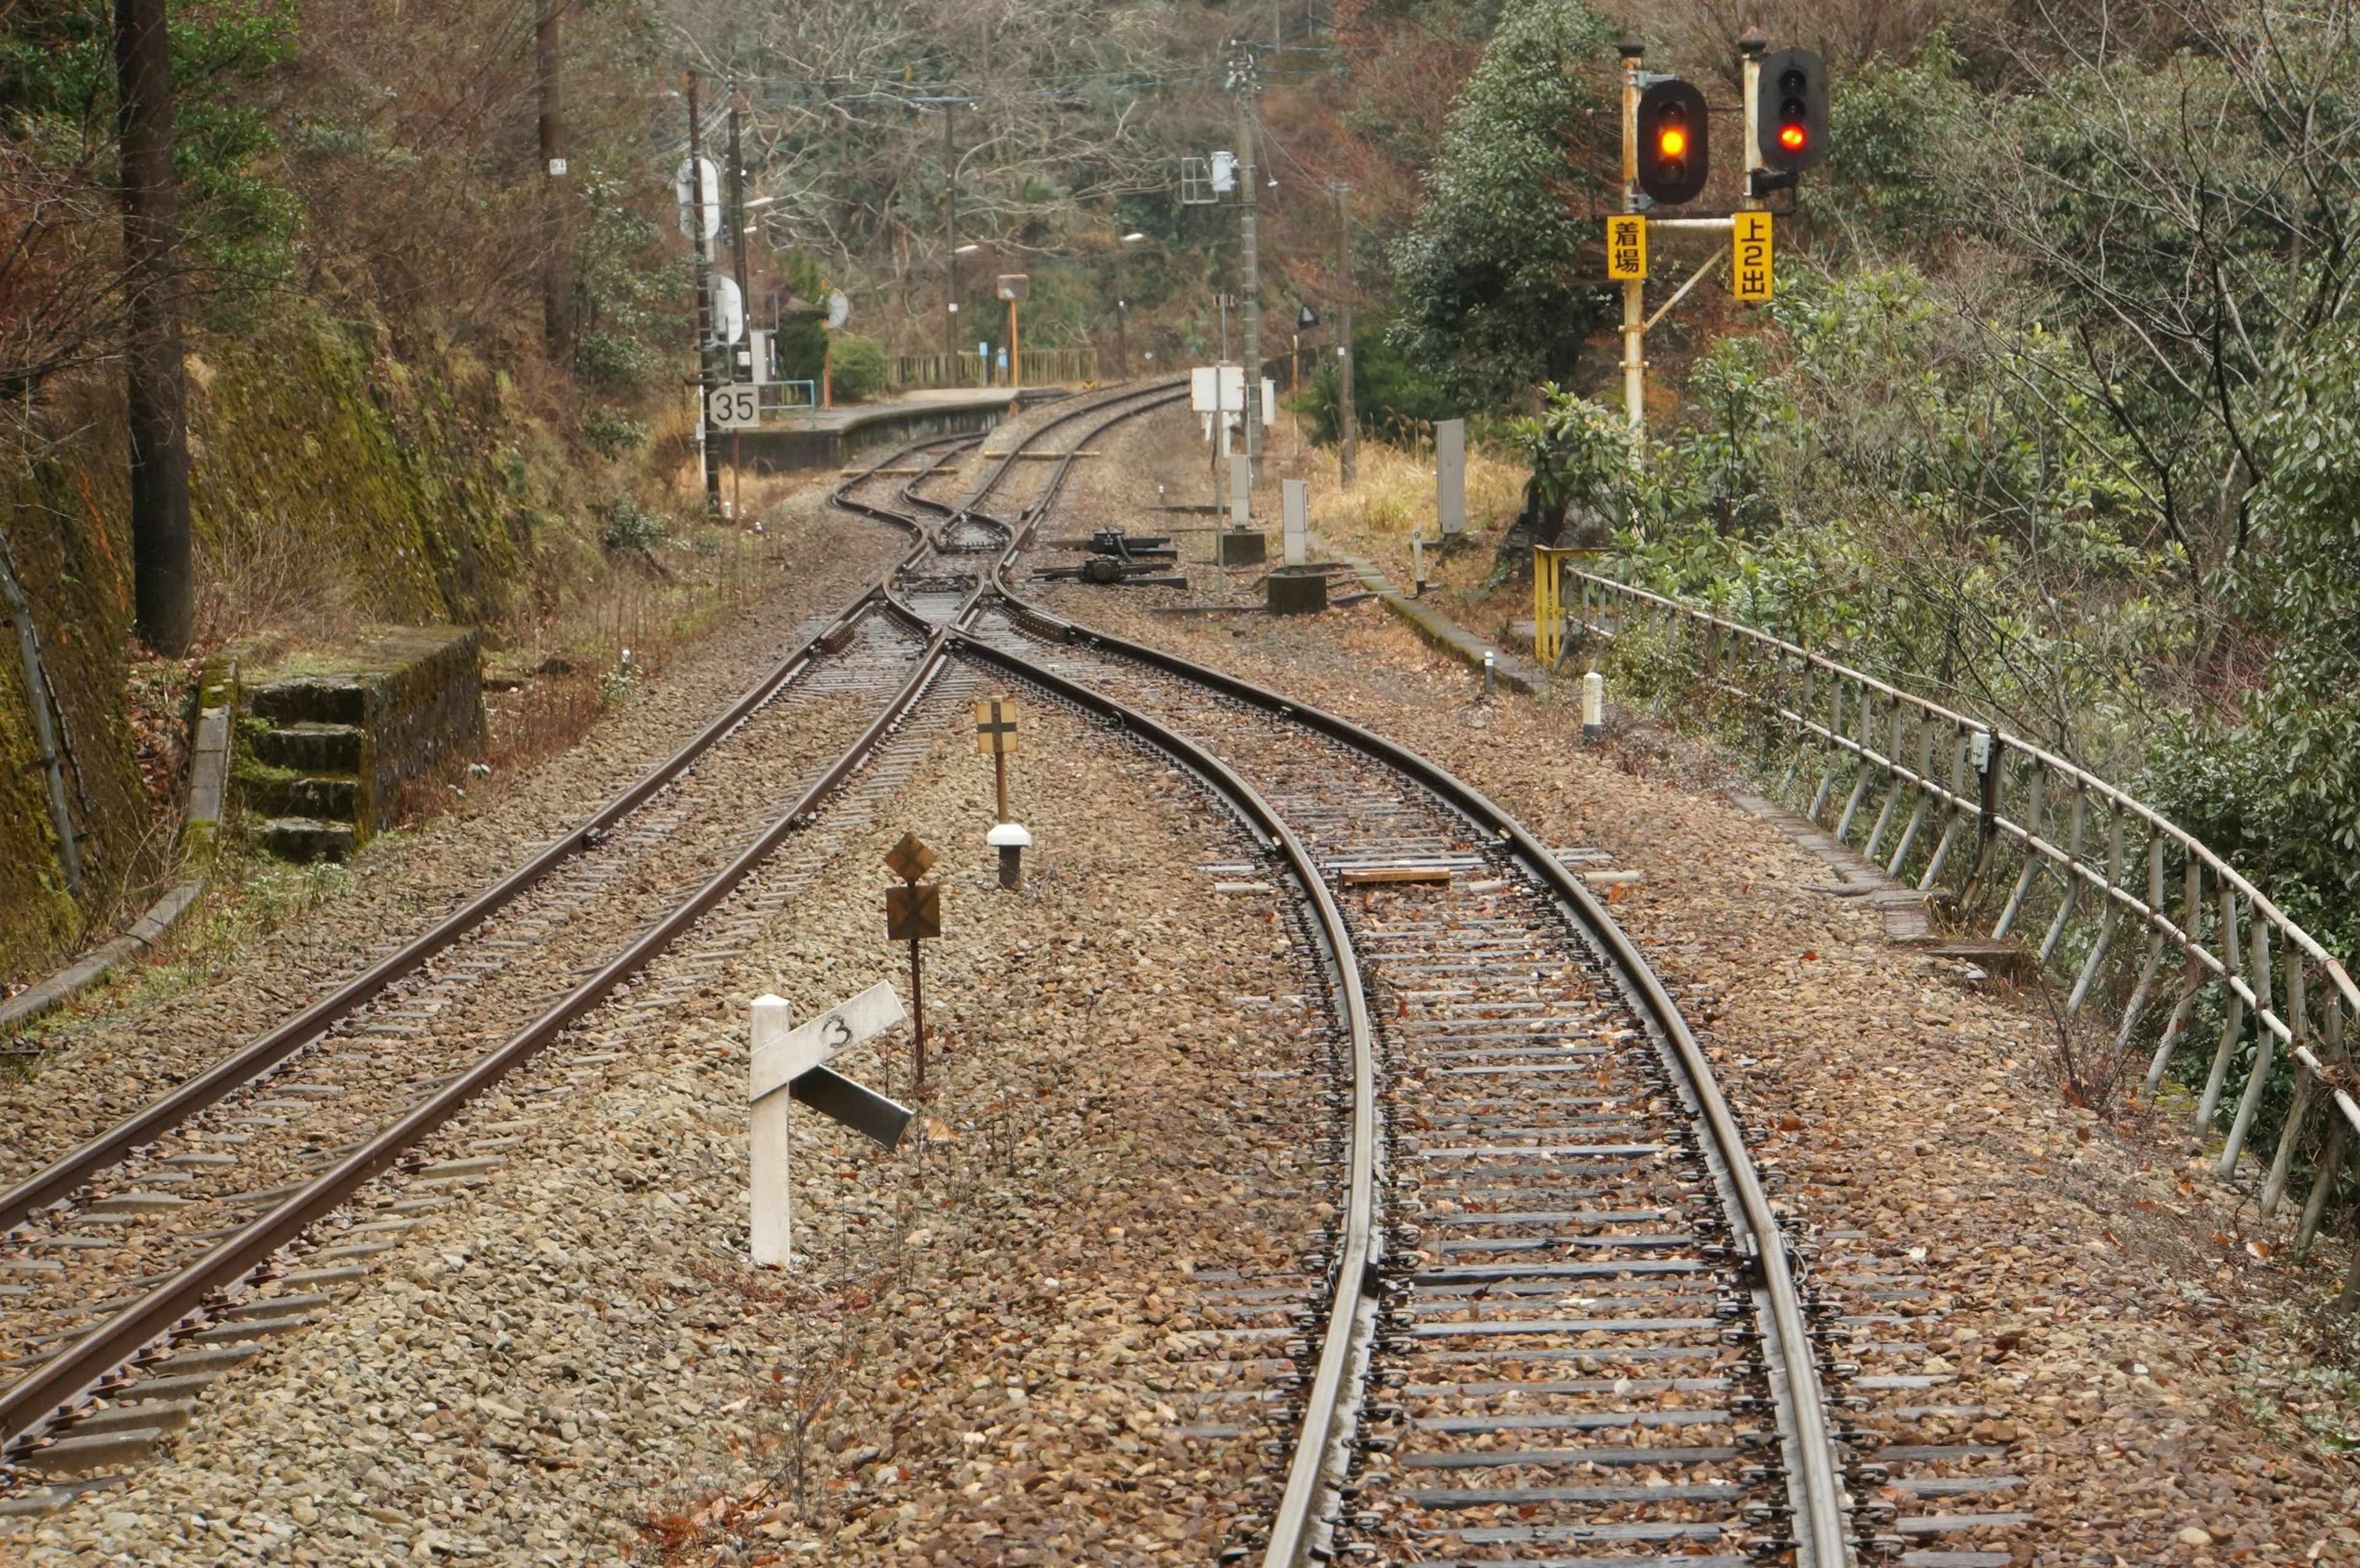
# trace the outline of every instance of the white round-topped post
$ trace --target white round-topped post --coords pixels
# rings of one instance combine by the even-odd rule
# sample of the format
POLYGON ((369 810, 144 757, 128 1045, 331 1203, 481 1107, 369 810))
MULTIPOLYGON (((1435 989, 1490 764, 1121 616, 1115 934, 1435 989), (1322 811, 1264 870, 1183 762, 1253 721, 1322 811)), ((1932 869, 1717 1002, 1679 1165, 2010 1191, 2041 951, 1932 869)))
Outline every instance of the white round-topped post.
POLYGON ((988 831, 987 843, 999 851, 1000 885, 1005 889, 1014 890, 1022 887, 1022 853, 1034 842, 1028 831, 1019 823, 1000 822, 988 831))

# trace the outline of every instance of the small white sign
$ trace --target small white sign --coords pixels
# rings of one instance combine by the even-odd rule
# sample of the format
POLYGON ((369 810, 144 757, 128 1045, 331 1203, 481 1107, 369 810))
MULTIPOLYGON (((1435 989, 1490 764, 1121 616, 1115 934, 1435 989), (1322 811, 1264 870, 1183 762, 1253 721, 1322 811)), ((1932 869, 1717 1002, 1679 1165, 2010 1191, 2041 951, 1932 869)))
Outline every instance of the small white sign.
POLYGON ((891 985, 883 983, 792 1029, 790 1004, 771 994, 752 1002, 749 1129, 750 1254, 756 1265, 786 1266, 791 1260, 792 1218, 788 1089, 794 1080, 842 1051, 900 1022, 904 1013, 891 985))
POLYGON ((906 1016, 895 988, 889 982, 880 984, 786 1033, 756 1046, 752 1058, 750 1097, 756 1104, 788 1086, 792 1080, 838 1054, 903 1021, 906 1016))
MULTIPOLYGON (((1191 402, 1193 410, 1201 413, 1237 413, 1242 408, 1244 390, 1243 370, 1241 365, 1225 364, 1219 365, 1193 367, 1191 374, 1191 402)), ((1265 378, 1264 387, 1271 385, 1265 378)))
POLYGON ((707 407, 711 422, 716 428, 725 430, 740 430, 756 428, 759 423, 759 388, 752 384, 732 384, 714 388, 708 396, 707 407))
POLYGON ((569 172, 568 159, 562 158, 551 158, 548 164, 548 171, 551 177, 565 177, 569 172))

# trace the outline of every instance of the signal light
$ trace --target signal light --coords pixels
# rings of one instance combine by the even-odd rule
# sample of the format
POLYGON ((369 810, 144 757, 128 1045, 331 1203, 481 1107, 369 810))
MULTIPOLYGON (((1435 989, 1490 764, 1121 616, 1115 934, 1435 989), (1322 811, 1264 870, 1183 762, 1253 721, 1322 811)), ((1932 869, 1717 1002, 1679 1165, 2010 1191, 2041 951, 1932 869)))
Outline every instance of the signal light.
POLYGON ((1709 128, 1705 102, 1699 90, 1682 80, 1659 80, 1643 92, 1638 106, 1638 183, 1644 191, 1660 204, 1677 204, 1694 201, 1703 191, 1709 172, 1709 128))
POLYGON ((1812 166, 1825 154, 1827 143, 1828 86, 1824 63, 1815 51, 1782 49, 1764 56, 1759 69, 1755 136, 1763 162, 1771 169, 1792 173, 1812 166))

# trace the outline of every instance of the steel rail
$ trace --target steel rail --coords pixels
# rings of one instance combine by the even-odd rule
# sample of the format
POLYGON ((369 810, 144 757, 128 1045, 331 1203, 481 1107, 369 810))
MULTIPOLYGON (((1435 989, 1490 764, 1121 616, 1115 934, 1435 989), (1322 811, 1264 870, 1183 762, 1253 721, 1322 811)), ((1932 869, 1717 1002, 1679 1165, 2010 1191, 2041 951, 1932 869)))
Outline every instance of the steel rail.
MULTIPOLYGON (((908 681, 875 720, 789 811, 695 893, 530 1024, 328 1171, 0 1392, 0 1442, 10 1453, 104 1385, 115 1373, 204 1309, 214 1293, 246 1277, 455 1116, 479 1093, 532 1058, 571 1022, 591 1010, 744 880, 810 819, 908 713, 945 666, 948 629, 927 626, 927 641, 908 681)), ((415 967, 497 909, 495 892, 509 899, 568 855, 595 843, 600 833, 655 792, 822 652, 844 646, 861 617, 891 601, 889 583, 934 548, 923 528, 910 552, 820 636, 801 648, 672 758, 517 873, 327 1001, 341 1000, 371 981, 368 996, 415 967)), ((264 1073, 307 1042, 333 1017, 307 1029, 324 1002, 77 1152, 94 1169, 264 1073), (235 1062, 246 1069, 234 1082, 224 1071, 235 1062), (91 1151, 111 1144, 107 1159, 91 1151)), ((1027 435, 1002 460, 1011 468, 1019 452, 1066 416, 1027 435)), ((873 475, 874 470, 838 487, 838 496, 873 475)), ((967 438, 943 438, 918 446, 959 445, 967 438)), ((355 995, 343 1009, 349 1012, 367 996, 355 995)))
POLYGON ((476 1095, 529 1060, 662 952, 679 934, 721 901, 801 828, 908 713, 942 668, 944 638, 936 636, 899 692, 836 762, 745 850, 613 960, 475 1065, 305 1187, 0 1393, 0 1439, 15 1437, 44 1422, 98 1387, 110 1372, 205 1305, 213 1292, 244 1277, 337 1208, 423 1138, 456 1116, 476 1095))
MULTIPOLYGON (((38 1209, 69 1196, 97 1172, 235 1090, 263 1076, 328 1029, 442 953, 530 889, 568 859, 596 844, 610 830, 678 779, 697 760, 806 670, 815 656, 844 648, 860 620, 878 607, 883 581, 863 591, 825 631, 786 657, 689 741, 588 818, 454 912, 310 1007, 0 1194, 0 1230, 16 1225, 38 1209)), ((897 453, 876 465, 887 466, 904 453, 897 453)), ((843 488, 861 484, 871 475, 861 475, 843 488)))
POLYGON ((1364 1367, 1373 1335, 1373 1303, 1381 1247, 1377 1214, 1379 1143, 1374 1041, 1356 952, 1342 914, 1308 849, 1283 816, 1227 764, 1149 714, 995 646, 956 632, 951 637, 959 657, 1000 670, 1142 738, 1208 782, 1269 848, 1283 855, 1312 909, 1341 994, 1351 1069, 1350 1140, 1341 1236, 1329 1292, 1330 1308, 1319 1361, 1306 1401, 1307 1413, 1273 1526, 1265 1563, 1273 1568, 1298 1563, 1311 1542, 1323 1490, 1341 1483, 1338 1462, 1358 1403, 1345 1398, 1364 1367))
MULTIPOLYGON (((1801 1504, 1796 1518, 1799 1563, 1828 1568, 1853 1561, 1841 1474, 1834 1450, 1816 1353, 1785 1239, 1742 1136, 1699 1042, 1644 956, 1588 888, 1516 821, 1473 787, 1410 749, 1337 715, 1167 652, 1081 626, 1020 599, 1001 586, 998 592, 1025 624, 1050 637, 1124 658, 1296 723, 1404 774, 1491 834, 1550 889, 1596 941, 1671 1051, 1738 1198, 1742 1233, 1754 1244, 1751 1258, 1770 1309, 1761 1329, 1783 1368, 1782 1441, 1792 1491, 1801 1504)), ((1334 1313, 1279 1517, 1292 1530, 1284 1539, 1274 1524, 1265 1568, 1300 1568, 1311 1545, 1312 1507, 1318 1467, 1305 1458, 1353 1414, 1343 1406, 1347 1396, 1356 1402, 1361 1390, 1328 1375, 1338 1338, 1334 1313)), ((950 638, 957 654, 989 659, 996 650, 960 630, 950 638)))

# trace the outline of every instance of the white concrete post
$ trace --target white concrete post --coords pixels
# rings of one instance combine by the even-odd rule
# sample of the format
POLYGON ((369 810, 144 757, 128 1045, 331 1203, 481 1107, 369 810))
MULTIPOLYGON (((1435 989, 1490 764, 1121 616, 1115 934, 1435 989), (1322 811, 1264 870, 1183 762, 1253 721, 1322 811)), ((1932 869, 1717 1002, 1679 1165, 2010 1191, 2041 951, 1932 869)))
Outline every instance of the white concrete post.
POLYGON ((1284 565, 1296 566, 1307 563, 1307 482, 1295 480, 1283 481, 1284 554, 1284 565))
POLYGON ((1250 521, 1252 466, 1247 455, 1240 452, 1231 456, 1231 527, 1237 528, 1244 528, 1250 521))
POLYGON ((1465 484, 1465 420, 1458 419, 1436 421, 1436 435, 1438 528, 1446 539, 1463 531, 1466 526, 1465 484))
MULTIPOLYGON (((757 1266, 785 1266, 790 1260, 792 1234, 789 1143, 790 1095, 782 1086, 753 1102, 750 1110, 751 1146, 749 1166, 751 1200, 750 1254, 757 1266)), ((792 1030, 791 1005, 780 996, 766 994, 753 1000, 749 1060, 759 1060, 766 1047, 778 1046, 792 1030)))
POLYGON ((1596 739, 1602 732, 1602 677, 1596 670, 1584 674, 1581 685, 1581 720, 1584 738, 1596 739))

